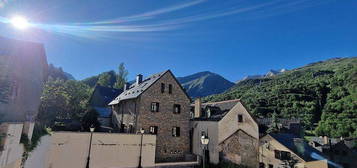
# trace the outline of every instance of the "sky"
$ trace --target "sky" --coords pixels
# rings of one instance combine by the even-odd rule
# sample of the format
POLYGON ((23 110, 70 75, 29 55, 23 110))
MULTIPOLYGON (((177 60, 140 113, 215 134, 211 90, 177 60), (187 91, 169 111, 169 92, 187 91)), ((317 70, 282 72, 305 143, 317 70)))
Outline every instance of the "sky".
POLYGON ((76 79, 83 79, 110 70, 116 70, 120 63, 124 62, 129 72, 129 79, 133 79, 139 72, 145 76, 169 69, 178 77, 188 75, 202 71, 209 71, 217 73, 232 81, 236 81, 248 75, 264 74, 271 69, 293 69, 307 64, 336 57, 346 57, 357 56, 357 0, 351 0, 235 0, 107 0, 0 0, 0 36, 39 42, 44 44, 46 51, 48 62, 61 67, 67 72, 71 73, 76 79), (20 30, 15 28, 11 25, 11 18, 17 15, 26 17, 30 25, 27 29, 20 30))

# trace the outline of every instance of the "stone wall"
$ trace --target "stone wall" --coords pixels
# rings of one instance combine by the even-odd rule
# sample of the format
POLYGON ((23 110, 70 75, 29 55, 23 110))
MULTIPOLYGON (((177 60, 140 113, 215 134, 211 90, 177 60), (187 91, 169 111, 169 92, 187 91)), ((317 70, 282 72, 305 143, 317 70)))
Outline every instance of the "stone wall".
MULTIPOLYGON (((141 139, 141 135, 133 134, 102 133, 101 133, 93 133, 92 140, 89 167, 94 168, 114 167, 121 168, 134 168, 138 167, 139 162, 141 139)), ((50 149, 46 159, 46 168, 79 168, 86 166, 90 140, 90 133, 64 132, 55 132, 51 137, 50 149)), ((143 167, 155 167, 155 148, 156 136, 152 135, 143 135, 142 152, 141 154, 142 158, 141 162, 143 167)))
POLYGON ((173 161, 184 160, 185 156, 190 153, 189 125, 190 115, 190 100, 175 79, 171 72, 167 72, 157 81, 140 96, 137 106, 139 111, 138 121, 137 129, 143 128, 148 133, 150 126, 157 126, 158 128, 157 138, 156 159, 157 162, 168 161, 173 161), (159 102, 159 112, 151 112, 151 102, 159 102), (172 137, 172 127, 180 127, 180 137, 172 137), (181 104, 181 110, 180 114, 173 114, 174 104, 181 104), (165 83, 165 92, 161 94, 161 83, 165 83), (172 84, 172 94, 169 94, 169 84, 172 84))
POLYGON ((238 130, 237 132, 233 134, 228 138, 220 144, 218 148, 220 152, 220 160, 223 161, 228 161, 237 164, 246 166, 251 168, 255 168, 258 167, 258 158, 259 154, 258 149, 258 140, 241 130, 238 130))

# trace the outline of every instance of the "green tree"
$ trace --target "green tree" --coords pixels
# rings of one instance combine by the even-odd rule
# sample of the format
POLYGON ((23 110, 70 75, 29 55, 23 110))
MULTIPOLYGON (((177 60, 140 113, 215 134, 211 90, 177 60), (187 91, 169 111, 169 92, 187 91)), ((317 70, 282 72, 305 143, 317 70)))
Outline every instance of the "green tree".
POLYGON ((45 84, 43 92, 41 97, 41 101, 39 109, 39 113, 37 117, 38 121, 42 124, 50 127, 54 126, 54 121, 57 119, 74 119, 79 120, 84 114, 90 94, 90 88, 86 85, 80 82, 71 80, 67 81, 57 79, 56 81, 50 78, 46 84, 45 84))
POLYGON ((272 122, 270 126, 267 131, 267 133, 275 133, 279 131, 279 123, 276 112, 275 111, 272 115, 272 122))
POLYGON ((83 130, 88 131, 89 131, 90 126, 95 128, 95 130, 99 130, 100 126, 100 124, 98 120, 98 117, 99 115, 96 110, 95 110, 91 108, 92 109, 88 109, 81 121, 82 126, 83 130))
POLYGON ((116 82, 114 87, 120 89, 124 87, 124 85, 127 81, 128 72, 125 67, 124 64, 125 63, 121 63, 118 68, 118 73, 116 77, 116 82))
POLYGON ((102 85, 100 86, 110 87, 112 86, 110 81, 111 77, 110 74, 106 73, 105 73, 101 75, 100 75, 98 79, 97 84, 102 85))

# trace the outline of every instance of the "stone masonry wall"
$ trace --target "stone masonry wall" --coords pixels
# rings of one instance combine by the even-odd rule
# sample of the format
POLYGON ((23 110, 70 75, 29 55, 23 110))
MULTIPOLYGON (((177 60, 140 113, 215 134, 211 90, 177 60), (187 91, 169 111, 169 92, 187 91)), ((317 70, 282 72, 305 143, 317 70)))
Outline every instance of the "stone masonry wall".
POLYGON ((166 72, 162 77, 140 96, 137 106, 139 111, 138 121, 137 129, 143 128, 148 133, 150 126, 158 126, 158 131, 157 135, 156 160, 157 162, 170 161, 176 161, 183 160, 186 154, 190 154, 189 147, 190 149, 189 131, 190 109, 190 100, 177 82, 171 72, 166 72), (159 112, 151 112, 151 102, 159 102, 159 112), (180 137, 172 137, 172 127, 180 127, 180 137), (181 114, 173 114, 174 104, 181 104, 181 114), (161 94, 161 83, 165 83, 165 92, 161 94), (169 94, 169 84, 172 84, 172 94, 169 94))
POLYGON ((258 140, 240 130, 239 130, 231 136, 220 144, 219 147, 220 153, 220 157, 221 161, 225 160, 231 162, 242 165, 244 165, 250 168, 257 168, 258 166, 258 152, 259 144, 258 140))

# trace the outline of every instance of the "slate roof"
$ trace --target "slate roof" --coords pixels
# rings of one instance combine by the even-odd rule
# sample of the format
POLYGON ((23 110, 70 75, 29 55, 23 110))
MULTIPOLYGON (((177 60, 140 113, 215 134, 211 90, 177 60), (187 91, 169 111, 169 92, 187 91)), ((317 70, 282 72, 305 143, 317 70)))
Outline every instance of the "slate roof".
POLYGON ((118 89, 106 87, 98 85, 96 85, 95 89, 92 95, 91 96, 90 101, 89 101, 91 106, 98 107, 105 107, 117 96, 124 91, 121 90, 123 89, 118 89), (99 99, 104 101, 94 101, 97 99, 93 99, 93 96, 98 96, 102 97, 99 99), (96 93, 98 94, 93 94, 96 93))
POLYGON ((291 134, 277 133, 279 134, 268 134, 280 143, 289 149, 301 158, 306 161, 308 161, 321 160, 321 159, 323 155, 321 152, 308 145, 304 140, 300 138, 295 135, 291 134))
POLYGON ((99 117, 104 118, 110 118, 112 114, 112 110, 110 108, 104 107, 94 107, 94 108, 98 113, 99 117))
POLYGON ((123 92, 117 97, 108 104, 111 105, 117 104, 121 101, 124 100, 137 98, 139 96, 152 85, 159 79, 167 72, 170 70, 165 70, 167 71, 162 72, 152 75, 145 79, 143 79, 142 84, 141 82, 138 86, 135 81, 129 88, 129 89, 123 92))
MULTIPOLYGON (((204 103, 201 104, 202 112, 202 117, 193 119, 193 120, 200 121, 219 121, 241 100, 238 99, 233 99, 235 100, 230 100, 218 102, 214 102, 204 103), (209 116, 206 114, 210 114, 209 116)), ((194 107, 194 104, 192 104, 190 105, 194 107)))

